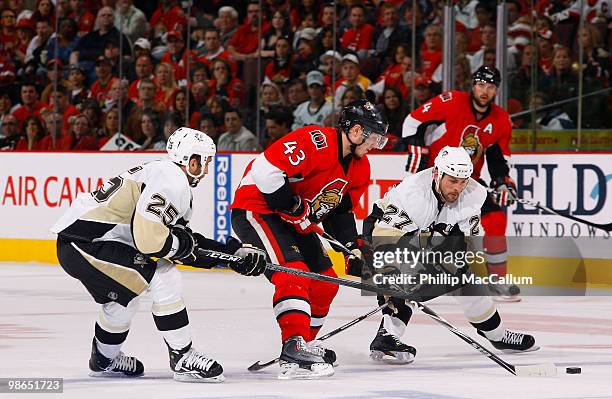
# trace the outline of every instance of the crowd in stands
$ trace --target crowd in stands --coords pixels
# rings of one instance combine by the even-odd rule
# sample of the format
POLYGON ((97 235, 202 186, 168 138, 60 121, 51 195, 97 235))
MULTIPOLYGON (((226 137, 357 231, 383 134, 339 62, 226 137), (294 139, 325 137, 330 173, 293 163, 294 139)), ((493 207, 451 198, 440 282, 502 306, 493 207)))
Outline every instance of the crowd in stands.
MULTIPOLYGON (((388 150, 393 150, 401 134, 402 121, 409 112, 441 92, 443 1, 437 0, 274 0, 246 1, 195 0, 189 10, 177 0, 0 0, 0 150, 99 150, 123 148, 162 150, 171 131, 182 125, 202 130, 213 138, 220 151, 261 151, 291 130, 310 124, 334 126, 342 106, 355 99, 367 98, 377 104, 390 122, 388 150), (118 133, 130 145, 121 147, 115 139, 118 133), (413 44, 416 50, 416 59, 411 58, 413 44)), ((558 102, 609 87, 612 37, 612 11, 605 1, 544 0, 540 1, 508 0, 508 107, 510 114, 558 102), (584 25, 579 29, 579 14, 584 16, 584 25), (582 83, 578 75, 582 64, 582 83)), ((496 65, 496 1, 458 0, 454 4, 456 16, 454 83, 455 90, 470 90, 472 72, 482 65, 496 65)), ((515 128, 576 129, 579 102, 571 101, 537 111, 535 121, 527 117, 513 119, 515 128)), ((610 129, 612 110, 610 91, 583 99, 582 128, 610 129)))

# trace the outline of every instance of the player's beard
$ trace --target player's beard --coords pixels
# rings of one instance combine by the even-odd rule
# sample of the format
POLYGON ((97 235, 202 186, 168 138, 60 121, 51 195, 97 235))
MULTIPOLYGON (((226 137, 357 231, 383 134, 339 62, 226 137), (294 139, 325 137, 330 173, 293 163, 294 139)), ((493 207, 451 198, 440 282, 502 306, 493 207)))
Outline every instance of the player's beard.
POLYGON ((482 98, 476 97, 472 92, 472 94, 471 96, 473 101, 480 107, 484 108, 488 108, 495 98, 493 97, 489 100, 483 103, 481 99, 482 98))

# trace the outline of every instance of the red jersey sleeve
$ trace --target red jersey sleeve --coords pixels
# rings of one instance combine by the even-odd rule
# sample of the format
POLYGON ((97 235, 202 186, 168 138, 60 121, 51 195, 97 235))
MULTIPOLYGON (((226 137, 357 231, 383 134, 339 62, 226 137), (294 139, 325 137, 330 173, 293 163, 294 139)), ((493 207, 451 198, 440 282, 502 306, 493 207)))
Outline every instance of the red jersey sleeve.
POLYGON ((402 128, 402 137, 409 137, 414 135, 421 124, 425 122, 440 120, 446 120, 448 116, 452 113, 451 110, 457 97, 457 92, 453 91, 447 91, 435 97, 423 104, 405 118, 402 128))

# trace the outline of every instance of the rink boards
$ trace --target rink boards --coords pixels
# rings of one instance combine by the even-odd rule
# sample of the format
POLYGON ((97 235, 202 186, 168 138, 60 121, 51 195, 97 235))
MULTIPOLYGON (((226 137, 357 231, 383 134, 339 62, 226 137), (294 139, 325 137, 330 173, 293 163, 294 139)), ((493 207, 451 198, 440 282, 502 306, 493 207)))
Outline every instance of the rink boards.
MULTIPOLYGON (((79 193, 94 190, 107 179, 140 163, 162 158, 165 154, 146 152, 63 153, 30 153, 2 152, 0 159, 0 261, 7 261, 56 263, 53 235, 48 229, 68 207, 72 199, 79 193)), ((511 176, 517 181, 519 197, 538 200, 551 207, 597 223, 609 223, 612 219, 611 185, 612 173, 612 153, 555 153, 537 154, 513 154, 511 176)), ((584 265, 596 284, 612 285, 612 269, 610 265, 609 234, 555 215, 542 214, 539 210, 520 205, 511 207, 508 216, 507 235, 523 237, 581 237, 580 242, 590 247, 584 265)), ((229 204, 246 166, 255 154, 220 153, 216 156, 213 169, 194 191, 194 214, 191 224, 195 230, 222 240, 231 232, 229 204)), ((396 154, 377 154, 369 156, 371 164, 371 179, 369 188, 355 210, 359 225, 377 199, 405 176, 406 155, 396 154)), ((551 278, 562 270, 575 274, 576 264, 554 251, 546 255, 510 252, 515 255, 510 258, 510 271, 536 264, 554 268, 551 278)), ((488 181, 485 165, 482 176, 488 181)))

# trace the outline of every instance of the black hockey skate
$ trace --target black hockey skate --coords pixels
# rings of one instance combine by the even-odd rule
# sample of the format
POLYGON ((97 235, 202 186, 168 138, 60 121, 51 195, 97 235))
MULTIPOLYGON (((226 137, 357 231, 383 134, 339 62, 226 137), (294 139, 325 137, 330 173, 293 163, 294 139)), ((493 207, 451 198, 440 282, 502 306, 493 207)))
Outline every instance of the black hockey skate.
POLYGON ((381 326, 378 331, 376 336, 370 345, 370 359, 377 361, 383 361, 385 356, 386 355, 395 359, 395 362, 406 364, 413 362, 417 352, 415 348, 404 343, 396 336, 388 332, 385 328, 381 326))
POLYGON ((222 366, 212 359, 194 349, 191 343, 187 347, 177 350, 168 347, 170 358, 170 366, 174 373, 174 380, 184 382, 207 383, 216 383, 223 382, 225 379, 222 366))
MULTIPOLYGON (((514 353, 529 352, 537 350, 541 348, 535 344, 535 338, 531 335, 518 332, 514 332, 509 330, 505 330, 503 338, 499 341, 495 341, 489 340, 496 349, 506 353, 514 353)), ((483 331, 477 330, 478 334, 488 339, 483 331)))
POLYGON ((327 354, 328 358, 326 360, 326 349, 317 344, 311 342, 307 343, 301 336, 294 336, 286 340, 283 344, 281 354, 279 358, 281 370, 278 376, 279 379, 314 379, 332 376, 334 373, 333 365, 329 361, 335 361, 335 354, 332 350, 327 350, 327 354), (330 357, 333 353, 333 359, 330 357))
POLYGON ((93 377, 136 377, 141 376, 144 372, 144 366, 137 358, 129 356, 125 356, 121 351, 116 358, 112 359, 107 358, 99 352, 96 343, 95 337, 93 340, 91 356, 89 362, 90 373, 89 375, 93 377))

